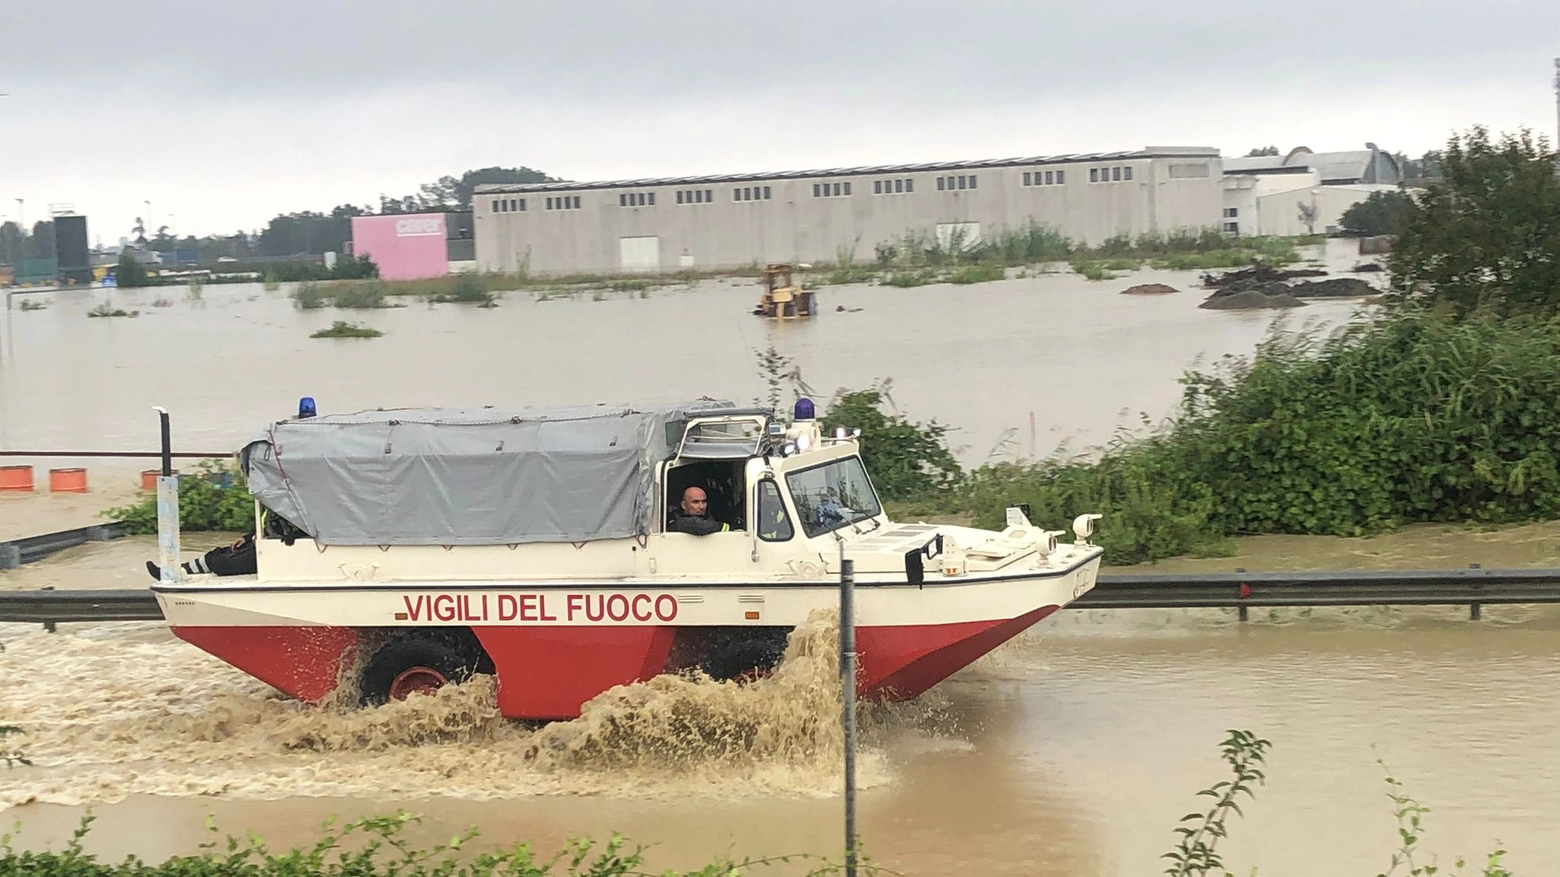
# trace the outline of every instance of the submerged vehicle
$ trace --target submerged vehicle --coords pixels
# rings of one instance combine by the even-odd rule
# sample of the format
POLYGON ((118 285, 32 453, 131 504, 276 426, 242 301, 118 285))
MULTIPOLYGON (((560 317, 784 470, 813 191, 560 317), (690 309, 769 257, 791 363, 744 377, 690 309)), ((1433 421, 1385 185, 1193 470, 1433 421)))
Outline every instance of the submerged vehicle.
POLYGON ((816 312, 816 292, 804 288, 793 280, 793 266, 786 264, 768 264, 764 270, 761 295, 753 313, 760 316, 783 319, 814 316, 816 312))
POLYGON ((175 635, 300 700, 319 703, 343 684, 357 685, 363 703, 383 703, 482 674, 495 675, 498 710, 510 718, 567 719, 609 688, 695 668, 724 681, 763 675, 780 661, 789 633, 815 611, 838 606, 841 560, 854 561, 859 696, 882 699, 913 698, 1094 587, 1102 551, 1089 542, 1098 514, 1078 517, 1071 545, 1029 522, 1025 509, 1009 507, 1002 531, 888 520, 862 462, 857 431, 824 433, 808 399, 800 399, 788 424, 766 410, 706 398, 673 405, 564 408, 377 410, 274 421, 238 455, 257 508, 256 575, 168 575, 152 588, 175 635), (673 528, 677 508, 689 487, 702 489, 720 531, 696 536, 673 528))

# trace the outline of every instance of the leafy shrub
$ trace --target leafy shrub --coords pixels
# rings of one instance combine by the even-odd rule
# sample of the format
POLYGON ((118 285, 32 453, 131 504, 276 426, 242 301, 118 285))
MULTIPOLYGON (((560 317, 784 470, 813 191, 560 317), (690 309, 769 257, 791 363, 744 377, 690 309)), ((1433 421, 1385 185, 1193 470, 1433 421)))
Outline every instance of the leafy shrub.
MULTIPOLYGON (((194 531, 249 532, 254 530, 254 501, 236 464, 202 461, 194 473, 181 475, 179 479, 179 513, 181 530, 194 531)), ((135 535, 157 534, 156 495, 152 493, 127 506, 111 508, 101 514, 108 519, 124 522, 128 533, 135 535)))

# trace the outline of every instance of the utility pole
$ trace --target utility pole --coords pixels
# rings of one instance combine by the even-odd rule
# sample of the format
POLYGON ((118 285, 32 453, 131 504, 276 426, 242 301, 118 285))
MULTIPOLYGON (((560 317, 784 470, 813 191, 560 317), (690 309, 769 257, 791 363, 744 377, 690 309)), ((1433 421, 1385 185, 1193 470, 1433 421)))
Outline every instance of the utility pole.
POLYGON ((1556 155, 1556 165, 1557 175, 1560 175, 1560 57, 1556 57, 1554 61, 1556 73, 1554 83, 1556 95, 1557 126, 1556 133, 1556 139, 1553 145, 1556 155))

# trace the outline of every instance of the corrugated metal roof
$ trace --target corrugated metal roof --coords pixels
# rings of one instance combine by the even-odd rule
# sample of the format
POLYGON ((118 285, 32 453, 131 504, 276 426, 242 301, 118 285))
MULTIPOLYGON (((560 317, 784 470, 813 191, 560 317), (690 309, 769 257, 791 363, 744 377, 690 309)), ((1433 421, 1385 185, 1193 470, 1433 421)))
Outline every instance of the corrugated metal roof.
POLYGON ((755 173, 633 179, 609 181, 565 182, 526 184, 483 184, 476 187, 475 194, 570 191, 593 189, 641 188, 744 182, 756 182, 904 173, 968 170, 1048 164, 1064 164, 1136 159, 1201 157, 1218 158, 1218 149, 1210 147, 1165 147, 1166 151, 1150 150, 1054 155, 966 161, 957 161, 755 173))
MULTIPOLYGON (((1373 152, 1368 149, 1317 153, 1299 149, 1286 156, 1273 156, 1224 158, 1222 164, 1226 174, 1252 173, 1290 167, 1304 167, 1317 171, 1324 182, 1334 180, 1366 180, 1369 176, 1373 152)), ((1389 153, 1380 152, 1383 176, 1395 177, 1398 172, 1396 161, 1389 153)))

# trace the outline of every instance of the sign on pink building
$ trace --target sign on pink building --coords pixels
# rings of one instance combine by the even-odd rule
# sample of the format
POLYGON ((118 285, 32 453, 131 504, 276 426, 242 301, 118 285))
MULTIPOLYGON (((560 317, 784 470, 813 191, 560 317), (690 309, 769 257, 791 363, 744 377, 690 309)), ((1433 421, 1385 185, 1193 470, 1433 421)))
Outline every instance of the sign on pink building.
POLYGON ((368 254, 379 268, 380 276, 385 279, 413 279, 442 276, 448 274, 447 234, 445 213, 427 213, 352 217, 353 254, 360 256, 368 254))

